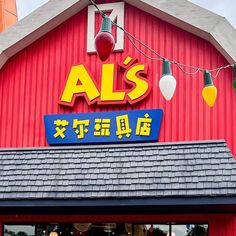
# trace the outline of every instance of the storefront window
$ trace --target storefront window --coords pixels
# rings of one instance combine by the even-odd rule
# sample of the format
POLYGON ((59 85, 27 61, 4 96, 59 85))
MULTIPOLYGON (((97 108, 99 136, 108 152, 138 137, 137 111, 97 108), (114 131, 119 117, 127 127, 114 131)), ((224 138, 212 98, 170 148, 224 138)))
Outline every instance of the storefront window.
POLYGON ((163 236, 161 235, 166 236, 169 232, 169 224, 152 224, 150 225, 146 224, 145 226, 146 230, 146 234, 144 235, 149 236, 160 236, 158 235, 163 236))
POLYGON ((4 236, 34 236, 35 234, 35 225, 4 225, 4 236))
POLYGON ((187 234, 187 236, 196 236, 194 235, 201 236, 208 236, 208 225, 200 225, 194 224, 196 225, 188 225, 187 234))
POLYGON ((4 225, 4 236, 208 236, 208 224, 172 224, 168 223, 164 224, 152 223, 149 224, 145 223, 141 224, 131 223, 68 223, 64 224, 60 223, 56 223, 52 224, 47 224, 25 225, 4 225))

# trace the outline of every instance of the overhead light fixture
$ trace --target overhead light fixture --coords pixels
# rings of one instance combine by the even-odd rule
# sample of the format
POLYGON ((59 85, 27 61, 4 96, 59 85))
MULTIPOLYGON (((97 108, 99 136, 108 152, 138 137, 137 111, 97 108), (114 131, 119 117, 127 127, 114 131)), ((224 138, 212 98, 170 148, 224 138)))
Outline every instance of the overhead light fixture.
POLYGON ((52 233, 51 231, 49 236, 58 236, 58 233, 56 231, 52 231, 52 233))
POLYGON ((58 229, 58 225, 54 225, 52 230, 49 235, 50 236, 58 236, 58 231, 57 233, 58 229))
POLYGON ((88 231, 90 228, 92 224, 90 223, 74 223, 73 226, 75 229, 79 231, 84 233, 88 231))
POLYGON ((149 229, 148 228, 149 233, 153 233, 155 231, 155 227, 154 229, 153 225, 152 223, 149 229))
POLYGON ((116 227, 116 223, 108 223, 104 225, 104 232, 108 233, 112 233, 115 229, 116 227))
POLYGON ((159 82, 159 87, 163 96, 165 97, 165 99, 169 101, 173 97, 176 87, 176 81, 174 77, 171 72, 170 61, 166 59, 163 59, 162 70, 162 76, 159 82))
POLYGON ((115 40, 112 34, 112 23, 109 17, 105 16, 103 16, 102 24, 101 27, 100 32, 96 35, 95 40, 95 48, 99 57, 101 60, 102 61, 106 61, 109 57, 111 53, 112 53, 115 46, 115 40))
POLYGON ((171 232, 171 235, 168 231, 167 236, 175 236, 177 235, 173 232, 171 232))
POLYGON ((205 71, 204 72, 204 87, 202 91, 202 95, 204 100, 207 104, 209 107, 213 107, 215 103, 217 95, 217 89, 214 85, 212 80, 210 72, 207 70, 205 71))

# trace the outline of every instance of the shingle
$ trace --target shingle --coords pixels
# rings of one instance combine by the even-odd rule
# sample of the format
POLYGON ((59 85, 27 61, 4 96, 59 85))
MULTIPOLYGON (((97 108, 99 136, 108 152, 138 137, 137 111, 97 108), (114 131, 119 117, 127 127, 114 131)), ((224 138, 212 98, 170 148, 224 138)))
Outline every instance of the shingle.
POLYGON ((216 142, 192 143, 175 143, 166 145, 157 143, 128 145, 107 145, 106 147, 97 145, 83 148, 71 147, 68 149, 56 148, 40 149, 32 151, 21 150, 0 151, 0 199, 14 199, 21 198, 26 199, 49 198, 82 198, 125 197, 129 196, 136 197, 145 196, 154 197, 185 196, 236 195, 236 163, 229 151, 225 143, 221 141, 216 142))

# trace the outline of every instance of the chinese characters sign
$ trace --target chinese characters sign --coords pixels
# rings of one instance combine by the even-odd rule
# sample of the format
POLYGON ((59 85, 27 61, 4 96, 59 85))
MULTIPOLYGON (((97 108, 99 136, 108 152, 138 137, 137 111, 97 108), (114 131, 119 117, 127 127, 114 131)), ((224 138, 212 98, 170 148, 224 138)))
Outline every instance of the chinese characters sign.
POLYGON ((127 111, 105 112, 90 113, 70 114, 45 115, 44 119, 46 131, 47 140, 50 145, 70 144, 87 143, 132 142, 154 141, 158 140, 163 113, 162 109, 157 109, 153 110, 141 110, 127 111))

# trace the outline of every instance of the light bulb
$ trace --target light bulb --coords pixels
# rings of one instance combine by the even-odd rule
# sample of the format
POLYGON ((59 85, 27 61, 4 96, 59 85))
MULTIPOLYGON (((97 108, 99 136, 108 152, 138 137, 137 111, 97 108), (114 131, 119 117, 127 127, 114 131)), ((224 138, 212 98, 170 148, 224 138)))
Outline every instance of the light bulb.
POLYGON ((58 233, 56 231, 52 231, 49 236, 58 236, 58 233))
POLYGON ((112 52, 113 52, 115 45, 115 40, 111 32, 111 26, 112 26, 110 18, 106 16, 104 16, 102 22, 101 28, 99 33, 96 35, 95 40, 95 48, 99 57, 101 60, 102 61, 106 61, 109 57, 112 52))
POLYGON ((234 64, 234 75, 233 86, 235 90, 236 88, 236 64, 234 64))
POLYGON ((177 235, 173 232, 172 231, 170 235, 168 231, 167 236, 175 236, 177 235))
POLYGON ((167 59, 165 59, 163 60, 162 71, 162 76, 159 82, 159 87, 163 96, 165 97, 165 99, 169 101, 173 97, 176 87, 176 81, 174 77, 171 72, 170 63, 167 59))
POLYGON ((214 85, 212 80, 211 75, 209 72, 210 71, 205 71, 204 74, 204 87, 202 91, 202 95, 204 100, 207 104, 209 107, 213 107, 215 103, 217 95, 217 89, 214 85))
POLYGON ((236 79, 234 79, 233 84, 234 89, 236 89, 236 79))

